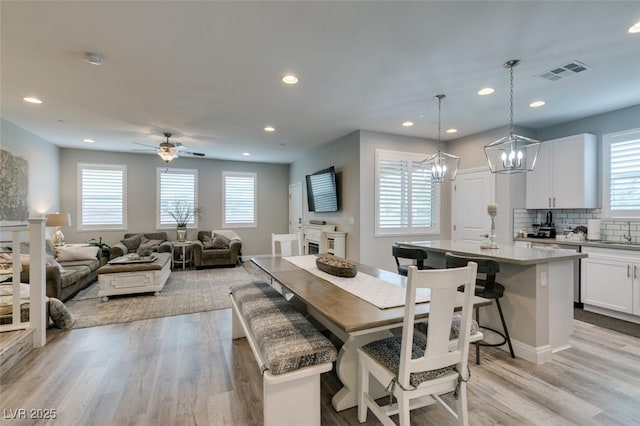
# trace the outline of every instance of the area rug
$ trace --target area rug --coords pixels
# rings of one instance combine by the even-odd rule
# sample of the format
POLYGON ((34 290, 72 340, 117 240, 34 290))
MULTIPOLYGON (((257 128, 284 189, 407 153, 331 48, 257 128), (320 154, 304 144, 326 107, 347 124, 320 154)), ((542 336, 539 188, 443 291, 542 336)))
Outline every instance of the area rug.
POLYGON ((610 317, 587 311, 582 309, 574 308, 574 319, 585 322, 622 333, 640 338, 640 324, 630 322, 610 317))
POLYGON ((257 279, 265 279, 265 275, 253 265, 245 263, 246 266, 231 268, 216 268, 199 270, 173 271, 163 289, 156 297, 153 293, 133 295, 111 296, 105 303, 98 295, 98 286, 97 282, 81 292, 66 304, 75 319, 73 329, 163 317, 230 308, 229 289, 235 285, 252 282, 257 279))

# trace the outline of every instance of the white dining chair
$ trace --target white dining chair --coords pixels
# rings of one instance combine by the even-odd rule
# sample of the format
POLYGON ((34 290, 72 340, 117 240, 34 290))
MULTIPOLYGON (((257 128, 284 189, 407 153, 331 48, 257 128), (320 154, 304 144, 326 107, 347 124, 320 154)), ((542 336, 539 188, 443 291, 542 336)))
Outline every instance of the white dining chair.
POLYGON ((358 349, 359 358, 358 381, 358 420, 362 423, 366 421, 367 409, 371 410, 384 425, 395 425, 389 416, 398 414, 400 426, 408 426, 410 422, 410 409, 437 403, 461 425, 468 425, 466 383, 469 379, 468 360, 469 342, 483 336, 480 332, 478 336, 470 336, 472 317, 472 298, 476 282, 477 264, 470 261, 466 267, 453 269, 419 270, 414 266, 409 266, 404 317, 401 336, 395 336, 370 343, 358 349), (426 339, 414 330, 416 293, 423 288, 430 289, 429 325, 426 331, 426 339), (389 405, 380 406, 369 393, 370 375, 389 391, 389 405), (440 396, 453 392, 456 399, 455 408, 450 407, 440 396), (455 321, 460 320, 456 345, 452 345, 451 335, 455 321), (462 309, 454 314, 456 303, 461 296, 463 298, 462 309), (464 293, 457 292, 459 285, 464 285, 464 293), (397 403, 391 404, 392 397, 397 398, 397 403))
POLYGON ((290 256, 294 255, 294 248, 298 249, 296 255, 302 255, 302 242, 297 233, 287 234, 278 234, 272 233, 272 257, 277 255, 276 245, 277 242, 280 248, 279 254, 282 256, 290 256))

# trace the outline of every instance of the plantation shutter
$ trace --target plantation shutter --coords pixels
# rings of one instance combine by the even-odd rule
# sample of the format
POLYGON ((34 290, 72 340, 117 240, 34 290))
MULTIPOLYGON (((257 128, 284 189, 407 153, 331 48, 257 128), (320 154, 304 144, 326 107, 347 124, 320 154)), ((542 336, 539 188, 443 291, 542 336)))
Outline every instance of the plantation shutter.
POLYGON ((224 227, 249 227, 256 226, 256 173, 239 173, 223 172, 223 179, 224 203, 224 227))
POLYGON ((609 174, 605 178, 605 188, 608 193, 608 209, 611 217, 640 217, 640 129, 618 133, 604 136, 608 159, 608 164, 605 164, 605 174, 609 174))
POLYGON ((79 164, 80 191, 79 204, 80 217, 78 229, 121 229, 126 227, 125 218, 125 194, 126 166, 115 166, 79 164))
POLYGON ((420 161, 427 155, 376 150, 376 235, 431 233, 439 232, 438 215, 438 204, 439 196, 435 182, 431 179, 431 175, 423 171, 420 161))
MULTIPOLYGON (((160 209, 159 218, 159 227, 176 227, 176 220, 168 213, 168 209, 179 204, 192 211, 197 205, 197 170, 179 169, 173 169, 167 170, 163 168, 158 168, 159 186, 158 196, 160 209)), ((187 223, 188 226, 197 226, 197 216, 193 215, 187 223)))

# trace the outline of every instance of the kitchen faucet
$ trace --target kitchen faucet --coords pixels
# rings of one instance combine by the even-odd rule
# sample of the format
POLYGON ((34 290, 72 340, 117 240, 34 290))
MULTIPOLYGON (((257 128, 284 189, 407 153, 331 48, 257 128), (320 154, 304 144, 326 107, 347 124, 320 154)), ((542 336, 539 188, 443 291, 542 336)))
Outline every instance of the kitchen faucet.
POLYGON ((628 234, 623 234, 623 238, 628 242, 626 243, 631 243, 632 239, 630 229, 630 223, 628 220, 627 224, 628 230, 628 234))

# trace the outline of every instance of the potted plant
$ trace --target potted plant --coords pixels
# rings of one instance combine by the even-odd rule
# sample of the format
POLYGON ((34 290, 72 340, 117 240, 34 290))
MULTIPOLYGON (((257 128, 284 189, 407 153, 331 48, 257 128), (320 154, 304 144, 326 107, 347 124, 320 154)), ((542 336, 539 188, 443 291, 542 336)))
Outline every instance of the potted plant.
POLYGON ((201 207, 196 207, 191 203, 182 201, 178 201, 165 206, 165 212, 171 216, 175 221, 177 225, 177 240, 182 242, 186 241, 187 229, 187 224, 190 223, 193 218, 200 215, 201 211, 201 207))

